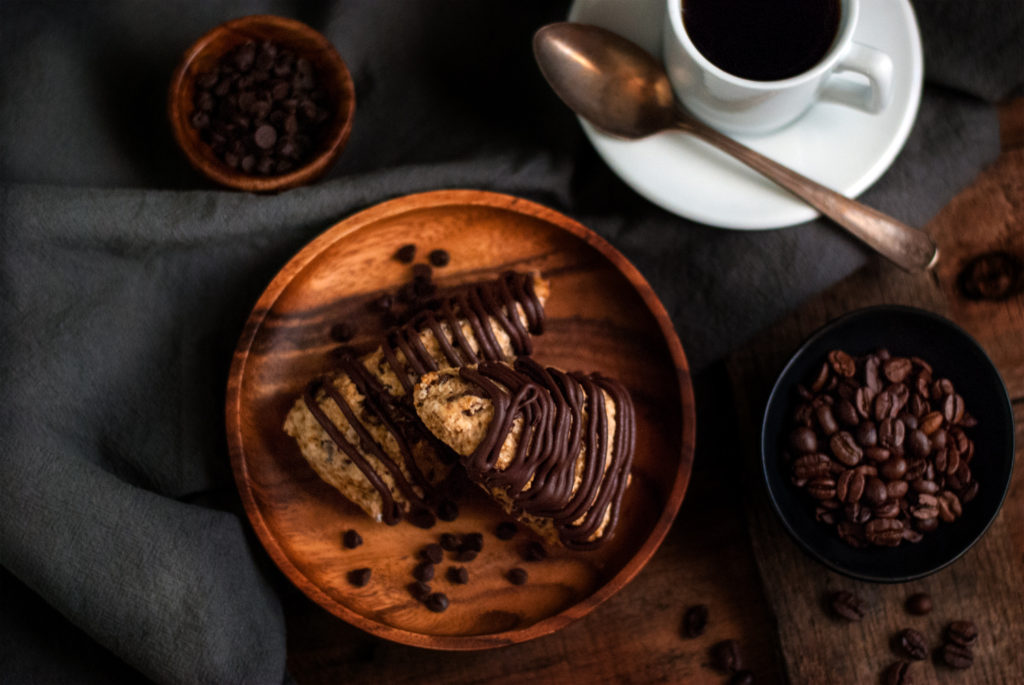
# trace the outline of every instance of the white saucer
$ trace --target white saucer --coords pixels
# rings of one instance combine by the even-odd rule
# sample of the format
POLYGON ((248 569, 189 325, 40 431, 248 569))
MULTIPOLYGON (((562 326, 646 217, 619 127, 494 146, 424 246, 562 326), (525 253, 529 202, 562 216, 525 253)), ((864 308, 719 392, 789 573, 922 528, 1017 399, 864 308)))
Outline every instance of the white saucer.
MULTIPOLYGON (((856 197, 880 177, 899 153, 916 117, 922 87, 923 63, 920 38, 910 0, 862 0, 860 20, 853 39, 886 52, 894 62, 893 100, 881 114, 873 115, 837 104, 819 103, 787 128, 764 136, 736 136, 742 143, 849 197, 856 197)), ((817 212, 735 160, 686 134, 671 132, 636 141, 625 141, 605 135, 581 120, 586 135, 612 170, 641 195, 672 213, 709 225, 735 229, 779 228, 809 221, 818 216, 817 212)), ((643 46, 660 59, 664 0, 575 0, 568 19, 611 29, 643 46)))

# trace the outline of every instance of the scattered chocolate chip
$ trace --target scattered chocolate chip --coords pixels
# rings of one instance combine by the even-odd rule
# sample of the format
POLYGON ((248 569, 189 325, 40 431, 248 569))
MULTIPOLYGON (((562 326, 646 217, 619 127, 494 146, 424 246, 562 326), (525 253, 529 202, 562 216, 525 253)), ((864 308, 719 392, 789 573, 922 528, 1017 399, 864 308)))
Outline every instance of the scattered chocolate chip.
POLYGON ((702 604, 689 607, 684 614, 683 625, 683 635, 688 638, 695 638, 703 634, 707 626, 709 615, 709 611, 707 606, 702 604))
POLYGON ((359 546, 364 542, 361 536, 355 529, 348 529, 343 536, 343 543, 346 548, 352 549, 359 546))
POLYGON ((463 536, 460 546, 460 550, 469 550, 477 552, 482 551, 483 545, 483 535, 480 533, 468 533, 463 536))
POLYGON ((416 245, 411 243, 402 246, 394 253, 393 258, 398 261, 407 264, 412 263, 415 257, 416 249, 416 245))
POLYGON ((834 614, 851 622, 860 621, 864 616, 865 611, 863 602, 858 596, 846 591, 838 591, 829 596, 829 604, 834 614))
POLYGON ((728 673, 734 673, 742 669, 742 655, 737 641, 730 639, 719 642, 712 646, 709 653, 711 658, 711 665, 717 670, 728 673))
POLYGON ((502 540, 508 540, 515 536, 518 529, 515 523, 508 521, 503 521, 496 526, 495 533, 496 537, 502 540))
POLYGON ((410 583, 406 586, 410 594, 419 601, 423 600, 430 594, 431 590, 430 585, 422 581, 417 581, 410 583))
POLYGON ((467 568, 460 566, 449 566, 446 573, 446 576, 449 581, 456 584, 466 584, 469 580, 469 574, 467 568))
POLYGON ((515 585, 522 585, 527 582, 528 574, 523 568, 516 567, 510 570, 509 570, 506 576, 509 582, 515 585))
POLYGON ((436 267, 443 267, 448 265, 450 261, 450 255, 446 250, 440 249, 435 249, 429 253, 428 258, 431 264, 436 267))
POLYGON ((426 607, 431 611, 439 613, 445 611, 449 605, 449 598, 443 593, 437 593, 432 593, 423 600, 426 607))
POLYGON ((931 612, 933 605, 932 597, 927 593, 916 593, 908 597, 906 604, 906 610, 913 615, 925 615, 931 612))
POLYGON ((430 511, 423 509, 414 509, 407 517, 409 523, 419 528, 426 529, 432 528, 436 522, 436 518, 430 511))
POLYGON ((540 542, 534 541, 530 541, 524 547, 522 555, 523 559, 527 561, 541 561, 547 557, 547 550, 540 542))
POLYGON ((332 326, 330 330, 330 338, 338 342, 343 343, 349 342, 355 335, 356 330, 354 325, 348 322, 342 322, 332 326))
POLYGON ((440 545, 444 550, 451 551, 457 550, 460 544, 458 536, 451 533, 443 533, 440 537, 440 545))
POLYGON ((436 543, 430 543, 421 550, 421 556, 427 561, 434 564, 440 563, 443 559, 443 550, 442 546, 436 543))
POLYGON ((347 577, 350 584, 356 587, 364 587, 370 580, 372 572, 370 568, 360 568, 348 572, 347 577))
POLYGON ((438 507, 438 518, 444 521, 453 521, 457 519, 459 514, 459 509, 457 503, 450 499, 444 499, 438 507))
POLYGON ((479 554, 477 551, 469 549, 460 549, 457 553, 455 557, 457 561, 464 562, 470 562, 474 560, 479 554))
POLYGON ((432 276, 432 269, 429 265, 420 263, 413 265, 412 269, 414 281, 430 281, 432 276))
POLYGON ((432 580, 435 574, 435 568, 433 564, 427 561, 419 564, 413 569, 413 575, 417 580, 425 582, 432 580))

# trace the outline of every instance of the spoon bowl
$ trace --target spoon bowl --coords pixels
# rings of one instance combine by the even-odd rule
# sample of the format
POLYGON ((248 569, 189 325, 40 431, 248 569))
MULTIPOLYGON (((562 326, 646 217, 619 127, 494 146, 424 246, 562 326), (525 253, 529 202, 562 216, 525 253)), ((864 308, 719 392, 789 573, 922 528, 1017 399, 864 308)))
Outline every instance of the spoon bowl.
POLYGON ((632 140, 671 130, 683 131, 695 136, 739 160, 803 200, 869 246, 907 271, 919 271, 933 268, 939 257, 938 248, 926 234, 885 214, 846 197, 756 152, 698 120, 683 109, 676 101, 663 66, 641 47, 610 31, 596 26, 570 22, 545 25, 535 33, 533 41, 534 54, 541 71, 557 95, 575 112, 601 130, 611 135, 632 140))

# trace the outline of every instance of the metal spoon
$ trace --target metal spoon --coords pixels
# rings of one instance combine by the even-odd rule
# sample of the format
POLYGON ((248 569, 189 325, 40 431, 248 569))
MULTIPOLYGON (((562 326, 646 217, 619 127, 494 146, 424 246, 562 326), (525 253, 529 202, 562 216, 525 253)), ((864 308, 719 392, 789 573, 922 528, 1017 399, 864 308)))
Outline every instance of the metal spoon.
POLYGON ((568 22, 545 25, 536 32, 533 41, 534 54, 543 74, 558 96, 575 112, 608 134, 627 139, 636 139, 673 129, 691 133, 739 160, 800 198, 902 268, 911 271, 931 269, 938 260, 938 249, 926 234, 819 184, 741 144, 692 117, 677 103, 662 65, 639 46, 616 34, 599 27, 568 22))

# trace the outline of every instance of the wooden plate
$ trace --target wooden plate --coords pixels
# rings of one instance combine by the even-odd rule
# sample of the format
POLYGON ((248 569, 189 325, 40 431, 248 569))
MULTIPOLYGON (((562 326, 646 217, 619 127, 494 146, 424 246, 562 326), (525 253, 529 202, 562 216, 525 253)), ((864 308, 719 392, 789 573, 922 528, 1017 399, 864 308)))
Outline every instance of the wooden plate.
POLYGON ((660 544, 682 502, 691 469, 695 432, 694 402, 686 358, 667 313, 639 272, 614 248, 582 225, 552 210, 520 198, 470 189, 415 194, 377 205, 338 223, 301 250, 273 280, 252 311, 234 356, 227 393, 227 429, 233 469, 246 511, 263 545, 281 570, 315 602, 349 623, 384 638, 411 645, 450 650, 491 648, 546 635, 581 617, 622 588, 641 569, 660 544), (554 552, 543 562, 525 562, 520 554, 529 536, 524 530, 507 542, 492 533, 504 515, 481 494, 472 492, 460 503, 460 518, 424 530, 403 522, 393 527, 377 524, 314 474, 282 427, 286 412, 309 380, 330 368, 331 326, 340 321, 354 322, 359 334, 354 344, 379 335, 382 323, 367 303, 409 281, 412 268, 391 258, 398 246, 415 242, 421 262, 433 248, 450 252, 451 264, 434 272, 440 286, 492 277, 507 269, 539 269, 551 283, 544 334, 536 338, 535 357, 544 363, 572 370, 600 371, 622 380, 631 392, 637 408, 637 450, 616 536, 597 551, 582 553, 554 552), (454 586, 443 577, 450 560, 439 563, 433 588, 450 596, 448 611, 433 614, 407 592, 419 550, 445 532, 483 532, 484 551, 467 566, 471 582, 454 586), (372 581, 361 589, 347 583, 347 572, 360 567, 372 568, 372 581), (343 532, 355 528, 366 542, 352 551, 341 546, 343 532), (529 571, 526 585, 511 585, 504 575, 516 565, 529 571))

